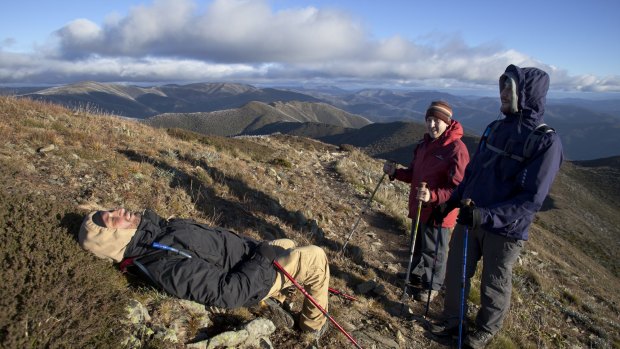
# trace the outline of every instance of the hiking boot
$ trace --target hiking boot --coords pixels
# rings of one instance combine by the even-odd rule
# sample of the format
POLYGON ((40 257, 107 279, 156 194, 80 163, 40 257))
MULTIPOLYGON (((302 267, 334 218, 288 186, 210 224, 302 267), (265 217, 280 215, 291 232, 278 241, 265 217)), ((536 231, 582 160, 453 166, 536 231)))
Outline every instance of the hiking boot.
MULTIPOLYGON (((445 321, 437 323, 429 323, 428 330, 434 335, 441 337, 452 337, 456 338, 459 334, 459 329, 458 322, 456 325, 445 321)), ((466 325, 464 323, 463 328, 463 333, 466 333, 467 329, 466 325)))
POLYGON ((271 298, 267 298, 261 302, 265 310, 269 313, 269 317, 277 328, 292 328, 294 325, 294 318, 290 313, 283 309, 282 305, 277 301, 271 298))
POLYGON ((303 331, 306 333, 310 335, 314 339, 318 341, 321 338, 327 333, 329 332, 330 326, 330 322, 328 319, 320 329, 316 330, 309 330, 303 331))
POLYGON ((487 344, 491 341, 494 336, 493 334, 484 330, 476 330, 475 332, 469 333, 463 342, 464 345, 470 348, 476 349, 480 349, 485 348, 487 344))
POLYGON ((414 294, 414 299, 418 301, 422 301, 426 302, 427 300, 432 301, 439 293, 439 291, 435 290, 431 290, 430 293, 430 299, 429 296, 428 290, 422 290, 414 294))

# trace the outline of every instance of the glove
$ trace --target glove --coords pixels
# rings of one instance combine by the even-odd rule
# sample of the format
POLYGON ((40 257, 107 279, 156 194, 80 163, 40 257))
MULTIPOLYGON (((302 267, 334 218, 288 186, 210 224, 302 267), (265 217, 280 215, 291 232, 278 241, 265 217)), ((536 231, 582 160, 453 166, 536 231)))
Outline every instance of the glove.
POLYGON ((482 223, 482 215, 479 209, 472 205, 467 206, 463 206, 460 210, 457 220, 457 223, 466 226, 470 227, 474 229, 478 228, 482 223))
POLYGON ((417 191, 416 199, 425 203, 428 203, 430 200, 431 199, 431 195, 429 189, 426 187, 419 187, 418 186, 417 191))
POLYGON ((394 162, 388 160, 388 161, 385 162, 383 168, 383 172, 389 176, 392 177, 394 176, 397 166, 394 162))
POLYGON ((455 200, 448 200, 448 201, 436 206, 433 209, 431 215, 433 222, 437 225, 441 225, 445 217, 452 211, 456 208, 458 208, 461 206, 459 202, 455 200))
POLYGON ((275 260, 277 256, 276 249, 271 245, 267 242, 262 242, 258 247, 256 251, 256 254, 261 256, 266 259, 271 263, 275 260))

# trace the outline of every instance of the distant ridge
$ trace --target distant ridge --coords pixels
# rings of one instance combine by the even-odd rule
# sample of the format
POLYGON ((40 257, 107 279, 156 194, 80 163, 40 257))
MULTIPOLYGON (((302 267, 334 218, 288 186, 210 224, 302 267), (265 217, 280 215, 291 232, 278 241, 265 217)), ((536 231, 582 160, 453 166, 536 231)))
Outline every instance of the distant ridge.
POLYGON ((574 161, 574 163, 582 167, 609 167, 613 168, 620 169, 620 156, 613 156, 609 157, 591 160, 574 161))
POLYGON ((93 109, 100 112, 136 118, 143 118, 165 113, 182 113, 207 112, 241 107, 249 102, 258 101, 269 103, 275 101, 296 101, 321 102, 316 98, 296 92, 269 88, 261 89, 247 84, 225 83, 199 83, 184 85, 178 85, 172 84, 147 88, 117 84, 111 84, 87 81, 78 83, 44 89, 20 95, 24 97, 52 102, 73 108, 77 107, 93 109))
POLYGON ((317 123, 346 128, 355 128, 364 126, 371 123, 367 118, 351 114, 324 103, 310 103, 294 101, 292 102, 276 102, 269 104, 258 102, 251 102, 239 108, 203 113, 168 113, 159 115, 146 119, 145 122, 153 126, 171 128, 181 128, 208 135, 231 136, 241 134, 256 134, 256 131, 274 123, 317 123))
MULTIPOLYGON (((150 87, 144 87, 86 81, 74 84, 36 90, 32 88, 0 89, 0 94, 12 94, 105 114, 114 114, 141 119, 168 113, 203 113, 241 108, 251 102, 261 102, 269 104, 285 103, 280 112, 294 117, 288 118, 267 116, 251 121, 255 123, 240 132, 249 132, 267 125, 269 120, 276 122, 322 122, 319 111, 305 110, 315 108, 326 109, 307 105, 302 109, 289 102, 306 102, 327 104, 346 112, 363 117, 375 123, 404 122, 423 122, 425 109, 432 100, 445 100, 453 107, 455 119, 461 122, 467 134, 480 135, 491 121, 503 117, 499 111, 499 101, 498 97, 459 96, 440 91, 372 89, 349 91, 333 86, 316 87, 262 88, 246 84, 216 82, 181 85, 172 84, 150 87), (294 115, 308 113, 317 117, 299 119, 294 115)), ((620 139, 617 135, 620 128, 620 99, 590 100, 577 98, 561 99, 548 98, 543 120, 557 131, 562 141, 565 158, 569 160, 585 160, 620 155, 620 139)), ((349 128, 339 120, 331 123, 349 128)), ((228 134, 233 131, 224 130, 215 134, 228 134)), ((312 132, 320 132, 316 126, 312 132)))

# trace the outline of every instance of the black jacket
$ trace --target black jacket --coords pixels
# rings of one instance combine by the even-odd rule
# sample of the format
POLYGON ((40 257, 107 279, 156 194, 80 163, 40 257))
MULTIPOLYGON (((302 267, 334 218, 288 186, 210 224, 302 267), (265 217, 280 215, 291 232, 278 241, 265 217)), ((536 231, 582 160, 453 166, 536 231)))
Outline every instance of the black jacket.
POLYGON ((136 233, 128 245, 124 255, 125 258, 148 255, 156 251, 151 246, 154 241, 189 253, 193 258, 188 258, 172 252, 157 253, 155 258, 137 258, 146 267, 157 287, 177 297, 194 301, 207 305, 228 308, 234 308, 256 304, 265 297, 275 281, 276 271, 270 260, 257 253, 259 242, 251 238, 240 236, 226 229, 208 226, 184 219, 164 220, 152 211, 146 210, 143 216, 136 233))

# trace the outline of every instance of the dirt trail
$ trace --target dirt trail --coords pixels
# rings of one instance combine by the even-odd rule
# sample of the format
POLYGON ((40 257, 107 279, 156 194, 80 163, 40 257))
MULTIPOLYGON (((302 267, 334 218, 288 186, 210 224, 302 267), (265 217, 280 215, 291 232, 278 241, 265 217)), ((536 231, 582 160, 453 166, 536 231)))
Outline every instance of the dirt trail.
MULTIPOLYGON (((354 290, 359 280, 351 279, 348 270, 369 270, 376 276, 375 282, 385 288, 382 295, 365 295, 378 301, 381 309, 377 312, 381 316, 373 318, 371 314, 363 314, 373 321, 380 323, 399 332, 401 348, 420 347, 432 347, 443 348, 442 344, 427 338, 423 328, 421 319, 425 309, 425 303, 409 300, 403 310, 401 301, 403 280, 398 278, 397 274, 406 270, 409 257, 409 237, 396 220, 382 212, 382 206, 374 200, 364 214, 362 212, 372 192, 360 193, 335 170, 336 160, 322 163, 324 175, 331 192, 335 197, 348 198, 354 213, 348 220, 344 230, 337 233, 342 238, 338 243, 339 248, 343 244, 357 219, 361 219, 348 244, 346 258, 340 256, 332 257, 330 261, 335 276, 351 280, 346 284, 354 290), (361 253, 361 258, 355 258, 355 250, 361 253)), ((439 309, 441 299, 437 298, 431 305, 429 316, 434 316, 439 309)), ((390 185, 387 176, 380 186, 390 185)), ((380 177, 370 186, 375 187, 380 179, 380 177)), ((383 347, 380 343, 376 343, 377 347, 383 347)), ((408 205, 406 201, 401 205, 408 205)))

